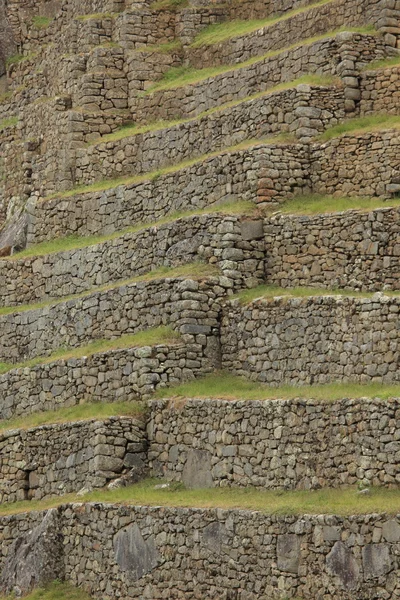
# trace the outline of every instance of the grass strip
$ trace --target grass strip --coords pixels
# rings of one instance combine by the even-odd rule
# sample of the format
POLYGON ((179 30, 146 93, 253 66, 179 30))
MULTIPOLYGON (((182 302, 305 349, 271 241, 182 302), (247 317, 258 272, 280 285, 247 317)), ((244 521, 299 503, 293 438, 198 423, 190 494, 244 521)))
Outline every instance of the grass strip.
POLYGON ((143 418, 146 411, 145 405, 137 402, 117 402, 113 403, 91 402, 86 402, 78 405, 56 410, 29 414, 18 418, 0 421, 0 431, 7 431, 17 429, 21 429, 25 430, 46 425, 52 425, 96 419, 105 419, 118 416, 128 416, 132 417, 143 418))
MULTIPOLYGON (((314 287, 292 287, 284 288, 273 285, 263 285, 253 288, 244 290, 229 298, 232 300, 239 300, 241 304, 248 304, 256 300, 270 299, 278 297, 299 298, 306 298, 318 296, 341 296, 359 298, 371 298, 377 292, 366 292, 343 289, 334 289, 314 287)), ((384 291, 385 295, 393 297, 400 297, 400 291, 384 291)))
POLYGON ((372 133, 376 131, 400 128, 400 116, 382 113, 350 119, 324 131, 317 139, 323 141, 328 141, 334 138, 347 134, 353 134, 372 133))
POLYGON ((220 43, 230 39, 239 37, 278 23, 282 23, 296 16, 310 11, 315 8, 333 3, 334 0, 321 0, 297 9, 291 10, 282 15, 275 15, 260 19, 246 20, 234 20, 210 25, 202 30, 195 38, 191 45, 193 48, 212 45, 220 43))
POLYGON ((11 117, 6 119, 0 120, 0 132, 3 132, 6 128, 10 127, 14 127, 18 123, 19 119, 16 117, 11 117))
POLYGON ((112 339, 98 339, 84 346, 73 348, 61 348, 49 355, 36 357, 19 363, 0 363, 0 375, 12 370, 20 368, 32 368, 39 365, 49 364, 58 360, 63 360, 76 359, 110 351, 145 346, 152 346, 162 344, 169 344, 176 343, 179 339, 179 335, 168 326, 161 326, 133 334, 128 334, 112 339))
POLYGON ((223 65, 201 69, 197 69, 188 66, 174 67, 165 72, 162 78, 144 92, 138 94, 144 97, 155 92, 173 89, 202 82, 212 77, 240 70, 252 66, 289 51, 309 46, 316 42, 331 38, 341 32, 368 33, 374 32, 369 28, 346 28, 344 27, 318 36, 310 37, 305 40, 280 49, 274 50, 233 65, 223 65))
MULTIPOLYGON (((81 589, 64 582, 55 581, 47 585, 48 586, 38 588, 31 592, 28 596, 24 596, 24 600, 91 600, 91 597, 81 589)), ((13 596, 1 596, 0 600, 14 600, 16 596, 12 595, 13 596)))
POLYGON ((382 69, 389 68, 400 65, 400 53, 399 55, 392 57, 384 59, 378 61, 374 61, 370 63, 363 68, 363 71, 369 71, 378 70, 382 69))
POLYGON ((19 313, 43 308, 47 306, 57 305, 68 301, 87 297, 94 293, 102 292, 132 284, 147 281, 166 278, 174 278, 185 277, 200 278, 218 275, 219 272, 217 268, 211 265, 203 263, 191 263, 174 268, 166 267, 161 267, 141 276, 117 282, 113 282, 102 286, 93 288, 81 293, 59 298, 52 298, 39 303, 16 306, 0 307, 0 316, 15 313, 19 313))
POLYGON ((379 398, 383 400, 391 398, 400 398, 400 384, 394 385, 375 382, 365 384, 341 382, 319 385, 306 385, 302 386, 284 385, 273 387, 248 380, 244 378, 238 377, 226 372, 217 372, 211 375, 182 384, 161 389, 156 392, 154 398, 196 398, 251 401, 262 400, 276 400, 312 399, 329 402, 347 398, 379 398))
POLYGON ((400 198, 393 198, 387 200, 377 197, 343 197, 329 196, 316 194, 305 195, 297 196, 281 204, 277 210, 275 207, 274 213, 281 213, 291 215, 316 215, 349 211, 349 210, 370 211, 381 208, 396 207, 400 206, 400 198))
POLYGON ((339 80, 331 76, 310 74, 291 81, 285 82, 273 87, 244 98, 237 99, 213 108, 209 109, 189 118, 179 119, 168 121, 161 120, 143 125, 139 124, 127 124, 110 134, 104 136, 87 144, 87 146, 94 146, 111 142, 119 141, 132 136, 171 128, 175 126, 201 120, 203 118, 211 115, 240 105, 252 101, 283 91, 293 88, 301 84, 324 86, 341 83, 339 80))
POLYGON ((241 143, 191 159, 186 160, 164 168, 138 176, 130 176, 114 179, 104 180, 85 186, 78 186, 64 192, 58 192, 42 198, 43 203, 44 202, 57 198, 67 198, 75 195, 105 191, 121 185, 132 185, 148 181, 153 181, 164 175, 172 174, 182 169, 190 167, 220 155, 247 149, 263 144, 284 143, 288 136, 279 135, 281 136, 273 136, 256 139, 251 139, 241 143))
POLYGON ((313 491, 265 491, 248 487, 244 489, 236 488, 221 488, 186 490, 181 484, 172 484, 166 489, 153 489, 162 481, 151 479, 129 487, 111 491, 97 491, 86 495, 83 499, 73 494, 41 501, 24 501, 0 505, 0 515, 4 516, 26 512, 43 510, 75 502, 91 502, 110 503, 119 505, 200 508, 220 508, 228 510, 240 509, 285 516, 290 515, 317 514, 358 515, 375 513, 398 514, 400 510, 400 489, 371 488, 370 493, 362 496, 357 494, 357 488, 335 489, 326 488, 313 491))
POLYGON ((9 257, 5 257, 0 260, 15 261, 24 258, 29 258, 47 255, 92 246, 119 238, 126 234, 135 233, 156 226, 158 227, 164 224, 171 223, 179 219, 197 215, 218 213, 230 215, 241 214, 252 214, 256 209, 255 204, 248 201, 234 201, 214 205, 203 209, 188 211, 178 211, 154 222, 148 223, 143 223, 103 236, 94 236, 82 237, 74 235, 55 239, 31 246, 24 250, 9 257))

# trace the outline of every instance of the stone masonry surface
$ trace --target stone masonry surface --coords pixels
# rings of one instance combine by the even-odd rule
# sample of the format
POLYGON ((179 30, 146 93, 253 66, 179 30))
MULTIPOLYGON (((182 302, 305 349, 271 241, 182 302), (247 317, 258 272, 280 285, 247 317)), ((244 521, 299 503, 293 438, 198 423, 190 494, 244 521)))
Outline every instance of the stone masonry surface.
POLYGON ((399 321, 400 299, 396 297, 388 297, 379 293, 370 298, 327 296, 317 296, 306 298, 277 297, 257 300, 247 305, 240 305, 238 300, 227 302, 223 311, 221 331, 222 367, 237 375, 243 375, 253 380, 275 385, 283 383, 299 384, 324 383, 335 381, 350 381, 368 382, 373 381, 398 382, 400 375, 399 321))
POLYGON ((398 424, 400 413, 399 399, 387 400, 343 400, 332 402, 324 402, 313 400, 277 400, 257 401, 187 400, 185 404, 175 406, 173 401, 153 401, 150 405, 150 418, 148 426, 150 468, 152 473, 177 481, 182 481, 187 487, 248 486, 276 489, 307 489, 353 485, 361 481, 373 485, 397 485, 400 481, 400 471, 398 467, 400 430, 398 424))
POLYGON ((27 499, 41 499, 46 497, 79 491, 83 487, 103 487, 109 480, 118 477, 125 470, 139 461, 146 465, 146 450, 147 446, 144 424, 136 419, 128 417, 115 417, 103 421, 95 420, 44 426, 26 430, 11 430, 0 434, 1 465, 0 484, 0 494, 1 502, 11 502, 27 499))
POLYGON ((174 343, 108 351, 81 358, 61 359, 29 368, 25 367, 11 370, 0 376, 0 419, 9 419, 33 413, 54 410, 75 405, 83 401, 98 402, 130 401, 147 399, 159 388, 183 382, 211 372, 214 367, 214 360, 204 354, 202 344, 188 343, 174 343))
POLYGON ((224 278, 210 278, 206 281, 195 281, 188 278, 168 278, 123 285, 105 291, 95 292, 83 297, 64 301, 41 308, 0 316, 1 347, 0 356, 3 361, 17 362, 24 359, 48 355, 58 349, 65 347, 78 347, 97 339, 114 339, 124 334, 132 334, 153 327, 170 324, 181 333, 193 333, 189 324, 200 321, 202 325, 196 325, 194 333, 198 333, 203 345, 207 345, 207 336, 217 324, 218 308, 215 299, 223 294, 224 278))
MULTIPOLYGON (((183 597, 193 600, 203 597, 211 600, 232 599, 232 592, 238 600, 267 600, 281 598, 283 594, 293 594, 306 600, 313 600, 320 594, 340 600, 368 600, 385 590, 385 597, 395 600, 400 590, 399 563, 400 520, 398 516, 375 514, 346 517, 331 515, 280 516, 251 511, 211 509, 117 506, 106 504, 62 505, 57 511, 59 518, 58 529, 61 535, 64 549, 60 560, 66 580, 83 587, 101 600, 114 600, 116 594, 122 598, 144 597, 154 600, 183 597)), ((0 521, 3 563, 13 540, 23 536, 42 522, 46 513, 35 512, 3 517, 0 521)))

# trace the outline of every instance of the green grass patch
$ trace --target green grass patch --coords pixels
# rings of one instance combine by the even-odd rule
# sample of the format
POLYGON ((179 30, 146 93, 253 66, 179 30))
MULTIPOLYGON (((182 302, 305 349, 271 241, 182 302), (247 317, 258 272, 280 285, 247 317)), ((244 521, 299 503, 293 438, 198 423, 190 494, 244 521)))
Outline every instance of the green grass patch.
POLYGON ((94 19, 99 20, 97 19, 112 18, 116 18, 118 15, 115 13, 90 13, 92 14, 79 15, 75 17, 75 20, 84 21, 82 22, 88 21, 94 19))
POLYGON ((40 29, 46 29, 51 24, 52 20, 51 18, 44 16, 35 16, 32 21, 32 24, 35 28, 40 29))
POLYGON ((328 129, 317 138, 322 141, 328 141, 331 139, 347 134, 356 134, 354 135, 370 132, 392 129, 398 129, 400 126, 400 116, 395 116, 387 114, 374 114, 369 116, 351 119, 328 129))
MULTIPOLYGON (((39 588, 30 593, 28 596, 24 596, 24 600, 91 600, 91 597, 81 589, 75 587, 67 583, 62 583, 56 581, 43 588, 39 588)), ((16 596, 1 596, 0 600, 13 600, 16 596)))
POLYGON ((2 94, 0 94, 0 104, 2 104, 9 101, 12 97, 13 93, 12 91, 7 91, 9 92, 5 92, 2 94))
POLYGON ((228 215, 243 214, 251 214, 255 212, 256 208, 255 204, 248 201, 234 201, 214 205, 203 209, 188 211, 181 211, 173 213, 157 221, 146 224, 141 223, 136 226, 130 227, 112 234, 101 236, 82 237, 76 236, 69 236, 48 241, 32 246, 25 250, 0 260, 6 260, 13 261, 25 258, 29 258, 47 255, 92 246, 119 238, 126 234, 138 232, 152 227, 174 222, 179 219, 196 215, 220 213, 228 215))
POLYGON ((36 357, 19 363, 0 363, 0 375, 17 368, 32 368, 39 365, 48 364, 60 360, 78 359, 84 357, 115 350, 121 350, 136 347, 178 343, 179 339, 179 335, 168 326, 161 326, 133 334, 128 334, 112 339, 98 339, 86 345, 75 348, 61 348, 49 355, 36 357))
POLYGON ((178 11, 189 6, 189 0, 158 0, 150 4, 150 8, 155 11, 178 11))
POLYGON ((6 119, 0 120, 0 132, 4 131, 7 128, 16 126, 19 120, 17 117, 11 117, 6 119))
POLYGON ((338 79, 330 76, 310 74, 291 81, 285 82, 273 87, 244 98, 237 99, 213 108, 204 111, 193 117, 168 121, 162 120, 143 125, 133 124, 127 124, 114 132, 103 137, 88 144, 88 146, 98 145, 121 140, 136 135, 171 128, 177 125, 198 121, 203 118, 219 112, 238 106, 247 102, 256 100, 260 98, 266 97, 275 93, 293 88, 301 84, 306 84, 318 86, 327 86, 340 83, 338 79))
POLYGON ((127 285, 147 281, 151 281, 156 279, 185 277, 190 278, 201 278, 218 275, 219 271, 215 266, 202 263, 192 263, 177 267, 160 267, 151 271, 144 275, 104 285, 105 286, 96 287, 81 293, 59 298, 52 298, 42 302, 17 306, 0 307, 0 316, 15 313, 19 313, 43 308, 49 306, 60 304, 67 301, 86 297, 92 294, 118 288, 127 285))
POLYGON ((381 61, 374 61, 365 66, 363 70, 365 71, 382 69, 389 68, 400 65, 400 53, 399 55, 392 57, 380 60, 381 61))
POLYGON ((179 385, 161 389, 156 392, 155 398, 196 398, 251 401, 280 399, 284 400, 305 399, 312 399, 330 402, 346 398, 380 398, 384 400, 391 398, 400 398, 400 384, 394 385, 379 383, 362 384, 341 382, 321 385, 304 385, 300 386, 288 385, 282 385, 278 387, 273 387, 255 382, 223 372, 217 372, 214 374, 179 385))
POLYGON ((400 205, 400 198, 392 198, 389 200, 384 200, 374 197, 339 197, 314 194, 297 196, 279 205, 278 211, 285 214, 312 215, 337 212, 342 212, 350 210, 356 210, 369 211, 384 207, 396 207, 400 205))
POLYGON ((113 403, 91 402, 87 402, 78 405, 53 411, 49 411, 25 415, 21 417, 9 420, 0 421, 0 431, 7 431, 17 429, 27 429, 39 427, 45 425, 51 425, 95 419, 105 419, 117 416, 129 416, 143 419, 146 411, 145 405, 134 402, 117 402, 113 403))
MULTIPOLYGON (((242 69, 257 64, 286 52, 299 48, 309 46, 316 42, 331 38, 343 31, 359 33, 366 33, 366 28, 342 28, 328 32, 319 36, 315 36, 281 49, 270 51, 264 54, 253 57, 243 62, 232 65, 224 65, 199 69, 187 66, 177 67, 173 67, 166 72, 161 79, 156 82, 144 92, 140 95, 145 96, 158 91, 174 89, 188 85, 192 85, 206 80, 217 75, 224 74, 242 69)), ((368 27, 368 33, 371 33, 368 27)))
POLYGON ((9 66, 20 63, 22 61, 26 59, 28 57, 21 54, 15 54, 15 55, 8 57, 6 61, 6 65, 9 66))
POLYGON ((232 488, 221 488, 186 490, 182 485, 172 484, 166 489, 153 489, 161 480, 150 479, 129 487, 108 491, 97 491, 81 497, 71 494, 41 501, 24 501, 0 505, 0 515, 9 515, 32 511, 45 510, 69 503, 78 502, 91 502, 110 503, 122 505, 170 507, 238 509, 257 511, 267 514, 285 515, 320 514, 354 515, 384 513, 388 515, 397 514, 400 510, 400 489, 371 488, 370 494, 361 496, 357 494, 357 488, 335 489, 325 488, 320 490, 310 491, 265 491, 248 487, 244 489, 232 488))
POLYGON ((155 52, 161 54, 168 54, 179 51, 183 48, 181 40, 174 40, 166 43, 152 45, 148 45, 142 48, 140 48, 140 52, 149 53, 155 52))
MULTIPOLYGON (((271 285, 262 285, 255 288, 246 289, 231 297, 232 300, 238 299, 243 304, 247 304, 260 299, 269 299, 278 297, 299 298, 306 298, 316 296, 341 296, 363 298, 369 298, 373 296, 375 292, 361 292, 350 290, 306 287, 297 287, 283 288, 271 285)), ((396 297, 400 296, 400 292, 386 291, 385 295, 396 297)))
POLYGON ((232 38, 239 37, 253 32, 259 29, 285 21, 295 16, 309 11, 317 7, 329 4, 334 0, 319 0, 321 1, 300 8, 289 11, 283 15, 273 16, 267 18, 254 20, 236 20, 214 24, 207 27, 198 34, 190 46, 195 47, 207 46, 220 43, 232 38))
POLYGON ((285 143, 286 142, 290 143, 293 141, 289 136, 282 135, 278 136, 247 140, 239 144, 232 146, 191 159, 186 160, 164 168, 138 176, 131 176, 99 181, 93 184, 82 186, 78 186, 64 192, 52 194, 41 199, 44 202, 57 198, 68 198, 76 195, 100 192, 105 191, 123 185, 127 186, 154 180, 162 176, 174 173, 182 169, 187 168, 223 154, 245 150, 261 144, 285 143))

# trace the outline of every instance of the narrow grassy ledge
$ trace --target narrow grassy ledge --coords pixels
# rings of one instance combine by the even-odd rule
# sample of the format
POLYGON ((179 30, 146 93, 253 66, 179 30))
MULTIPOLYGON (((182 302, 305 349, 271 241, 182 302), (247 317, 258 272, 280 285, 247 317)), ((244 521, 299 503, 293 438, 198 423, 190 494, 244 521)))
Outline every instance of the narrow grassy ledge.
POLYGON ((229 153, 252 148, 265 144, 295 143, 293 139, 285 135, 279 135, 255 139, 253 138, 239 144, 227 147, 222 150, 217 151, 203 155, 194 159, 186 160, 167 167, 138 176, 131 176, 107 180, 102 180, 93 184, 85 186, 79 186, 66 191, 52 194, 41 199, 42 203, 57 198, 62 199, 72 197, 72 196, 105 191, 121 185, 132 185, 148 181, 152 181, 164 175, 171 174, 183 169, 200 163, 212 158, 229 153))
POLYGON ((50 355, 42 356, 18 363, 0 363, 0 375, 12 370, 20 368, 31 368, 40 365, 49 364, 58 360, 66 361, 70 359, 77 359, 115 350, 120 350, 144 346, 152 346, 162 344, 170 344, 178 343, 179 339, 179 334, 173 331, 171 327, 162 326, 157 328, 153 328, 134 334, 127 334, 114 339, 99 339, 94 341, 87 345, 76 348, 61 348, 50 355))
POLYGON ((38 29, 46 29, 51 24, 52 20, 50 17, 42 16, 36 15, 38 16, 33 17, 32 23, 33 27, 37 28, 38 29))
POLYGON ((312 194, 310 195, 298 196, 279 205, 279 210, 274 209, 274 214, 280 213, 290 215, 307 215, 330 214, 340 212, 356 210, 366 212, 385 207, 385 208, 396 207, 400 206, 400 198, 392 198, 388 201, 378 197, 340 197, 312 194))
POLYGON ((94 19, 111 18, 115 18, 119 15, 116 13, 112 13, 108 12, 110 13, 95 13, 80 15, 76 16, 75 19, 76 20, 84 22, 87 21, 94 19))
POLYGON ((69 236, 34 245, 24 250, 9 257, 5 257, 0 260, 14 261, 22 259, 48 255, 71 250, 88 247, 119 238, 128 233, 135 233, 155 226, 159 226, 176 221, 183 218, 198 215, 218 213, 228 215, 239 215, 243 214, 250 215, 256 211, 256 205, 248 201, 236 201, 223 203, 199 210, 175 212, 155 222, 147 223, 141 223, 135 226, 127 228, 109 235, 101 236, 82 237, 76 236, 69 236))
MULTIPOLYGON (((91 600, 91 597, 81 589, 64 582, 55 581, 43 588, 39 588, 35 590, 27 596, 24 597, 24 600, 91 600)), ((0 600, 14 600, 16 596, 12 595, 13 596, 1 596, 0 600)))
POLYGON ((400 489, 371 488, 370 494, 359 497, 356 488, 336 489, 327 488, 315 491, 263 491, 252 488, 240 489, 221 488, 185 490, 181 484, 172 484, 164 489, 153 489, 162 481, 151 479, 129 487, 111 491, 98 491, 87 495, 83 498, 72 494, 42 501, 25 501, 0 505, 0 516, 19 514, 25 512, 45 510, 70 503, 84 503, 89 502, 118 504, 117 505, 199 508, 212 508, 254 510, 267 514, 288 515, 316 514, 357 515, 373 513, 398 514, 400 510, 400 489))
POLYGON ((189 0, 157 0, 150 5, 150 8, 155 11, 178 11, 189 6, 189 0))
MULTIPOLYGON (((230 300, 239 300, 241 304, 247 304, 256 300, 269 299, 278 297, 299 298, 305 298, 319 296, 342 296, 360 298, 371 298, 377 292, 360 292, 351 290, 305 287, 299 287, 283 288, 271 285, 264 285, 254 288, 242 291, 235 295, 230 297, 230 300)), ((400 297, 400 292, 388 291, 384 291, 385 295, 393 297, 400 297)))
POLYGON ((296 43, 289 46, 260 55, 234 65, 223 65, 201 69, 197 69, 190 67, 174 67, 167 71, 160 80, 139 95, 146 96, 158 91, 168 90, 196 84, 218 75, 237 71, 257 64, 286 52, 300 48, 309 46, 316 42, 328 39, 343 31, 363 34, 368 33, 377 35, 377 32, 373 29, 359 27, 351 28, 342 28, 333 30, 325 34, 308 38, 300 43, 296 43))
POLYGON ((97 419, 106 419, 111 417, 126 416, 143 419, 146 413, 146 407, 136 402, 118 402, 112 403, 88 402, 86 403, 54 411, 50 411, 39 413, 35 413, 16 419, 4 421, 0 421, 0 432, 18 429, 26 430, 46 425, 52 425, 97 419))
POLYGON ((400 65, 400 52, 399 55, 389 58, 378 61, 375 61, 370 63, 364 67, 363 71, 369 71, 382 69, 394 67, 400 65))
POLYGON ((392 398, 400 398, 400 384, 394 385, 375 383, 362 384, 356 383, 333 383, 321 385, 309 385, 299 386, 285 385, 277 387, 272 387, 254 382, 223 372, 216 373, 190 382, 158 390, 154 398, 195 398, 250 401, 255 400, 277 400, 312 399, 329 402, 347 398, 357 399, 362 398, 378 398, 385 400, 392 398))
POLYGON ((291 81, 280 84, 269 89, 238 100, 234 100, 200 113, 194 117, 169 121, 158 121, 144 125, 130 124, 132 125, 126 125, 112 133, 104 136, 86 145, 93 146, 121 140, 136 135, 161 130, 179 125, 201 120, 203 118, 226 110, 257 99, 266 97, 275 93, 293 88, 301 84, 306 84, 320 86, 341 85, 340 80, 331 76, 326 76, 310 74, 291 81))
POLYGON ((184 277, 193 278, 203 278, 211 276, 215 276, 219 274, 218 269, 211 265, 200 263, 191 263, 177 268, 161 267, 152 271, 142 276, 111 283, 100 287, 92 288, 87 291, 78 294, 62 297, 52 298, 43 302, 18 306, 4 307, 0 308, 0 316, 15 313, 19 313, 42 308, 48 306, 57 305, 67 301, 86 297, 91 295, 91 294, 118 288, 131 284, 159 279, 184 277))
POLYGON ((195 47, 207 46, 220 43, 232 38, 239 37, 274 24, 284 22, 299 14, 305 13, 317 7, 333 3, 335 0, 322 0, 287 12, 283 15, 273 16, 264 19, 252 20, 235 20, 211 25, 207 27, 198 34, 190 46, 195 47))
POLYGON ((395 129, 400 129, 400 116, 396 116, 382 113, 368 116, 350 119, 340 124, 326 130, 316 139, 323 141, 328 141, 334 138, 347 134, 352 134, 356 135, 366 133, 372 133, 377 131, 395 129))

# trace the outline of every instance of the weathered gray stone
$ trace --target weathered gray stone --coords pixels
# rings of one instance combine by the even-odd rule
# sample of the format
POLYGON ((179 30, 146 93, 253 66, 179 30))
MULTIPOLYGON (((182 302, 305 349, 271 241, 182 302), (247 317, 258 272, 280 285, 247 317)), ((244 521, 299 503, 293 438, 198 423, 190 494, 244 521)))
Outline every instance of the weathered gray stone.
POLYGON ((300 548, 301 538, 295 534, 287 534, 278 536, 277 545, 277 563, 278 569, 284 572, 294 573, 297 574, 299 570, 300 560, 300 548))
POLYGON ((30 592, 34 587, 44 585, 56 579, 63 579, 63 551, 62 536, 60 532, 59 513, 57 509, 50 509, 44 516, 42 523, 24 535, 16 539, 10 549, 1 575, 0 584, 1 591, 8 594, 13 592, 17 595, 24 595, 30 592))
POLYGON ((382 527, 382 536, 386 541, 391 543, 395 543, 400 541, 400 525, 398 521, 393 519, 384 523, 382 527))
POLYGON ((371 579, 383 576, 390 572, 392 565, 392 560, 390 554, 389 546, 385 544, 369 544, 364 547, 362 551, 364 578, 368 580, 371 579))
POLYGON ((114 545, 115 559, 120 568, 127 573, 128 577, 135 581, 139 579, 156 568, 160 560, 160 556, 155 544, 154 537, 150 535, 145 541, 138 526, 136 523, 117 533, 114 539, 114 545))
POLYGON ((209 452, 195 449, 189 451, 185 465, 182 474, 182 482, 189 488, 206 488, 213 487, 213 481, 211 471, 211 457, 209 452))
POLYGON ((357 586, 359 578, 359 566, 351 550, 341 541, 337 541, 330 552, 327 556, 326 561, 327 568, 330 573, 337 576, 344 588, 350 590, 355 589, 357 586))

